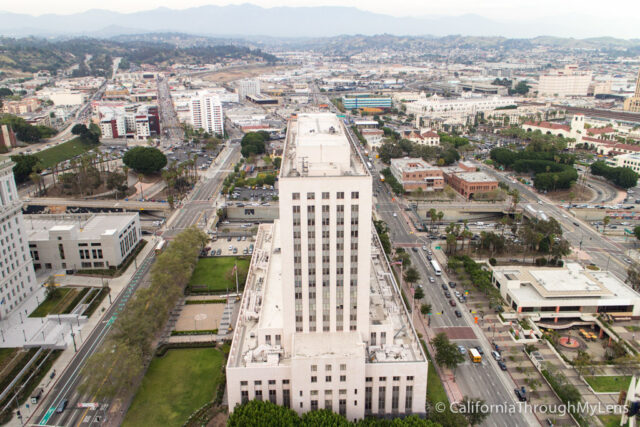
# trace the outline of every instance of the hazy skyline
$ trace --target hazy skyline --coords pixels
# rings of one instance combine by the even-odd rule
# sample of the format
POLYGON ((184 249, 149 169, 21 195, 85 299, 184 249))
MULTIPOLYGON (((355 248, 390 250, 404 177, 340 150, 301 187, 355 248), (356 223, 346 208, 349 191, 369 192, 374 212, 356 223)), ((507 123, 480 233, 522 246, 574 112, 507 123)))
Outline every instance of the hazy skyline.
POLYGON ((475 14, 496 19, 530 20, 531 18, 572 14, 599 17, 606 21, 613 23, 624 9, 624 16, 635 15, 640 11, 640 3, 633 0, 609 0, 604 9, 601 1, 591 0, 450 0, 446 2, 407 0, 369 0, 365 2, 358 0, 261 0, 249 2, 245 1, 211 0, 112 0, 108 2, 93 0, 61 0, 54 2, 39 0, 24 0, 0 5, 0 11, 38 15, 51 13, 58 14, 66 14, 77 13, 92 9, 101 9, 127 13, 163 7, 179 9, 208 5, 235 5, 249 3, 264 7, 292 6, 296 7, 309 6, 349 6, 368 11, 396 16, 407 16, 418 17, 422 16, 475 14))

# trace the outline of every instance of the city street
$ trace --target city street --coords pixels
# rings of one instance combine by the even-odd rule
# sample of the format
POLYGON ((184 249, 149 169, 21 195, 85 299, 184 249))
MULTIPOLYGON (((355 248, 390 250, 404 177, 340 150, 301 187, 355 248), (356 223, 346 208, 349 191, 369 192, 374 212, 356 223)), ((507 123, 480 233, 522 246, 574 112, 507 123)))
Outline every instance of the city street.
MULTIPOLYGON (((517 403, 513 390, 515 385, 507 373, 500 370, 489 355, 491 350, 490 343, 485 337, 464 305, 456 302, 456 307, 451 307, 448 300, 444 295, 442 284, 446 284, 450 281, 441 262, 442 276, 436 276, 421 246, 425 245, 437 255, 436 245, 425 238, 417 236, 411 227, 403 209, 390 193, 387 186, 374 178, 373 182, 374 194, 374 205, 376 216, 387 224, 392 245, 405 247, 411 256, 412 264, 420 273, 421 279, 418 283, 423 286, 425 294, 424 301, 432 304, 431 324, 427 326, 417 306, 413 311, 414 324, 427 340, 433 338, 435 328, 453 328, 467 335, 474 335, 475 339, 452 340, 456 345, 471 346, 481 346, 485 354, 482 364, 471 363, 465 354, 465 362, 457 368, 455 376, 455 386, 448 390, 453 394, 457 394, 452 401, 468 396, 472 398, 479 397, 489 404, 502 404, 506 402, 517 403), (457 308, 463 316, 459 319, 454 313, 457 308), (428 276, 435 277, 435 283, 429 283, 428 276), (417 252, 412 251, 412 247, 418 248, 417 252)), ((540 425, 534 414, 506 414, 492 413, 483 425, 507 427, 525 425, 540 425)), ((403 289, 410 300, 413 292, 403 280, 403 289)), ((354 147, 362 148, 350 131, 349 136, 354 147)), ((373 165, 372 175, 377 178, 380 174, 373 165)), ((443 377, 443 383, 449 381, 443 377)), ((454 293, 449 287, 449 292, 454 293)))

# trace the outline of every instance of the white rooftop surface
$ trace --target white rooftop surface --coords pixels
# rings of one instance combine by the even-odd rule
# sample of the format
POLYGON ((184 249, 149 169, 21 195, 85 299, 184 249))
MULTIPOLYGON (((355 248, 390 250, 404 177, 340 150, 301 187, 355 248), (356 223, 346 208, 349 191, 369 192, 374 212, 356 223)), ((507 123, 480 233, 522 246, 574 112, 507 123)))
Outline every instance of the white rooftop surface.
POLYGON ((466 173, 459 174, 459 177, 464 180, 468 182, 492 182, 497 180, 493 178, 483 172, 464 172, 466 173))
MULTIPOLYGON (((271 315, 260 317, 259 328, 283 328, 282 291, 282 256, 281 252, 273 253, 270 247, 281 248, 279 231, 280 225, 280 221, 275 221, 273 226, 274 232, 269 236, 265 236, 264 244, 268 246, 260 250, 260 256, 264 258, 268 258, 268 268, 266 272, 265 290, 263 300, 263 311, 271 315), (273 240, 270 245, 268 239, 270 236, 273 240)), ((255 256, 259 255, 254 251, 255 256)))
POLYGON ((567 269, 545 270, 531 270, 530 273, 538 282, 543 287, 548 291, 553 292, 576 292, 585 293, 594 292, 601 293, 601 286, 596 282, 592 280, 580 271, 573 268, 573 264, 568 264, 567 269))
POLYGON ((342 357, 365 356, 365 344, 361 340, 358 332, 340 332, 338 333, 322 333, 322 339, 319 340, 317 334, 309 333, 310 334, 300 333, 294 334, 294 357, 306 358, 309 357, 342 357))
POLYGON ((352 148, 342 122, 335 114, 327 113, 304 113, 289 122, 281 176, 285 177, 290 176, 363 176, 369 174, 362 160, 352 148))
POLYGON ((77 228, 78 231, 77 240, 95 240, 104 235, 112 235, 127 225, 138 214, 116 214, 114 215, 94 215, 87 219, 86 216, 78 216, 76 220, 72 217, 61 218, 54 216, 50 219, 40 215, 25 215, 24 218, 29 241, 49 240, 49 231, 69 231, 77 228))
POLYGON ((541 305, 555 305, 560 301, 565 301, 578 305, 582 304, 587 305, 592 304, 594 298, 600 299, 601 303, 616 305, 624 305, 631 304, 640 299, 640 295, 608 271, 594 271, 583 269, 578 263, 567 263, 565 268, 537 268, 501 267, 494 268, 494 274, 499 278, 504 277, 508 280, 513 280, 516 286, 510 285, 509 291, 513 296, 521 301, 540 300, 541 305))
POLYGON ((391 159, 391 163, 397 168, 403 172, 414 172, 430 170, 439 170, 438 168, 429 164, 423 160, 419 158, 400 158, 396 159, 391 159))
MULTIPOLYGON (((274 365, 290 363, 290 356, 281 356, 275 363, 273 358, 269 358, 269 354, 282 353, 279 346, 258 345, 259 330, 282 329, 284 321, 282 307, 282 260, 280 240, 281 224, 279 220, 275 220, 273 225, 264 223, 259 227, 252 259, 246 282, 229 358, 233 366, 246 366, 263 363, 274 365)), ((367 358, 369 363, 384 362, 401 362, 424 361, 424 356, 421 350, 417 337, 409 324, 409 318, 399 294, 395 288, 392 276, 378 246, 372 245, 372 265, 370 283, 370 297, 369 316, 372 327, 384 328, 389 336, 394 337, 384 346, 371 346, 367 348, 357 332, 341 332, 331 333, 321 332, 304 334, 298 333, 294 335, 294 356, 302 357, 306 355, 322 356, 337 355, 337 349, 344 354, 369 354, 367 358)))

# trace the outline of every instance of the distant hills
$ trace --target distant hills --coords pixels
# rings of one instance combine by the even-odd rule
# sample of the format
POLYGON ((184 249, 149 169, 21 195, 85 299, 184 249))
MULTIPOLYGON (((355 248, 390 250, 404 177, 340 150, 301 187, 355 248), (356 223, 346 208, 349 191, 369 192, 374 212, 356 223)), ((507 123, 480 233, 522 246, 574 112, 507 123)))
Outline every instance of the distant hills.
POLYGON ((630 37, 636 27, 631 15, 621 15, 616 22, 608 22, 604 19, 575 14, 570 16, 554 16, 543 19, 529 20, 525 17, 517 22, 506 22, 471 14, 456 16, 426 17, 396 17, 364 11, 353 7, 286 7, 264 8, 249 4, 220 6, 206 6, 177 10, 162 8, 128 14, 98 9, 70 15, 47 14, 39 16, 0 12, 0 34, 6 36, 71 36, 86 35, 96 37, 107 37, 148 32, 181 32, 201 35, 245 38, 249 36, 294 37, 328 37, 340 35, 363 35, 386 34, 414 36, 419 35, 443 36, 455 34, 470 36, 498 36, 528 38, 542 35, 579 38, 607 36, 630 37))

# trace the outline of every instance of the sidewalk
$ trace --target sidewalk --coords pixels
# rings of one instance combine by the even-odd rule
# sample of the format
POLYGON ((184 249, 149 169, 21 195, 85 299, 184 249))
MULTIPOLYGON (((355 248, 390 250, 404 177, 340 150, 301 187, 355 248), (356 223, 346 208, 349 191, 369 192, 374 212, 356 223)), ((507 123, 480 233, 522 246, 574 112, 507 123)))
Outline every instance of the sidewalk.
MULTIPOLYGON (((79 350, 84 343, 86 337, 90 335, 93 330, 99 323, 103 321, 103 314, 110 305, 108 296, 106 296, 100 305, 82 327, 78 332, 77 346, 79 350)), ((120 293, 129 283, 136 270, 134 261, 129 267, 120 277, 114 278, 107 281, 111 289, 111 300, 115 300, 120 293)), ((51 368, 51 372, 55 372, 58 374, 64 371, 74 357, 75 353, 72 346, 68 346, 60 355, 51 368)), ((58 375, 54 378, 50 379, 48 374, 37 387, 43 387, 44 393, 37 406, 37 410, 57 381, 58 375)), ((20 410, 24 418, 24 424, 40 422, 38 420, 30 420, 35 408, 29 402, 29 398, 25 403, 20 406, 20 410)), ((156 237, 151 236, 150 238, 145 238, 148 242, 136 258, 138 265, 142 263, 146 256, 154 249, 155 245, 156 237)), ((15 410, 14 416, 7 426, 20 426, 24 425, 15 416, 15 410)), ((89 278, 83 277, 83 281, 89 278)))

